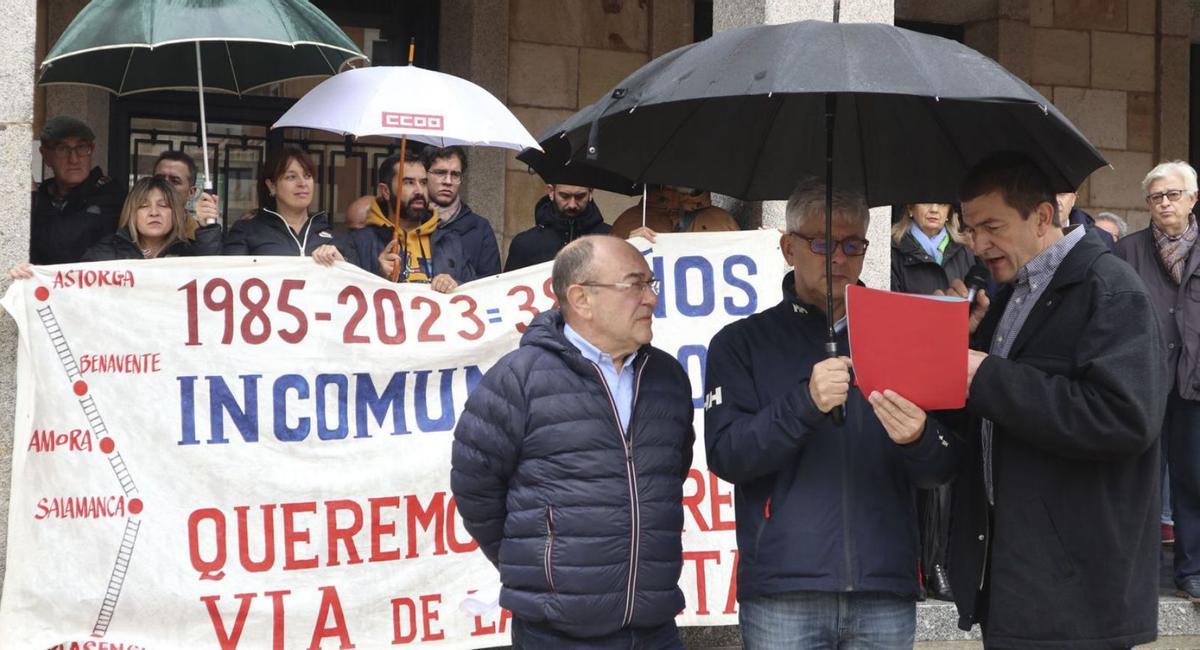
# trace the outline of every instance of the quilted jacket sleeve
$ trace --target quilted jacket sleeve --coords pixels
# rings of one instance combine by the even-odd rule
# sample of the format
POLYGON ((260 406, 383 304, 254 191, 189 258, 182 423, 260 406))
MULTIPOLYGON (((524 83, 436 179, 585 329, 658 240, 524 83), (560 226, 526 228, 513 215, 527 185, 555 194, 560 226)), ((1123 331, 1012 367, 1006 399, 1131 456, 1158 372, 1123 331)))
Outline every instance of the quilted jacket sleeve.
POLYGON ((526 421, 526 407, 523 387, 512 366, 510 355, 493 367, 470 395, 455 430, 452 454, 451 488, 466 528, 478 543, 486 556, 494 565, 498 565, 499 550, 507 514, 507 495, 509 483, 517 465, 526 421))

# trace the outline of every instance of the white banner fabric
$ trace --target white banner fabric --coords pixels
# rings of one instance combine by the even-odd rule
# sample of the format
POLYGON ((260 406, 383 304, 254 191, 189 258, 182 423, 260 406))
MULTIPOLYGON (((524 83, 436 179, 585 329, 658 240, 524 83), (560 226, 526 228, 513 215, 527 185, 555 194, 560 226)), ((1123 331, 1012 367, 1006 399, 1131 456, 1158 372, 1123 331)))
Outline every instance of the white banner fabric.
MULTIPOLYGON (((510 618, 497 606, 498 576, 463 527, 448 489, 452 431, 468 393, 492 364, 516 346, 531 316, 553 306, 548 263, 471 283, 446 296, 425 286, 393 285, 346 264, 324 269, 305 259, 212 257, 38 267, 33 280, 15 282, 1 303, 19 325, 18 380, 6 575, 0 607, 0 646, 7 648, 105 650, 184 648, 476 648, 508 644, 510 618)), ((684 625, 736 624, 733 489, 707 472, 703 441, 703 367, 709 340, 723 325, 778 303, 784 266, 777 232, 660 235, 656 244, 634 240, 663 284, 654 325, 654 345, 676 355, 692 379, 697 437, 694 466, 684 488, 684 625)))

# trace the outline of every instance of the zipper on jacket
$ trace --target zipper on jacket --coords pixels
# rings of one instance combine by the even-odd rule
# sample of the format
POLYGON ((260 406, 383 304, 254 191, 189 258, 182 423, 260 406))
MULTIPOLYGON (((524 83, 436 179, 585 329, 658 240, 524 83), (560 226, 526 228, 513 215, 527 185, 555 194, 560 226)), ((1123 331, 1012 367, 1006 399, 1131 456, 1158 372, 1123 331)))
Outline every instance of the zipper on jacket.
POLYGON ((627 580, 626 605, 621 627, 628 626, 632 619, 637 575, 640 529, 640 507, 632 449, 633 415, 639 392, 643 372, 648 359, 648 355, 640 364, 637 370, 632 400, 629 433, 627 438, 625 428, 622 424, 617 406, 601 369, 593 361, 592 363, 609 400, 618 434, 625 452, 628 487, 631 507, 630 569, 627 580))
POLYGON ((265 208, 262 210, 274 215, 282 221, 286 231, 297 245, 299 250, 299 256, 303 257, 307 254, 305 252, 313 215, 310 215, 305 222, 303 229, 303 241, 297 237, 295 233, 291 228, 284 217, 278 213, 265 208))
POLYGON ((553 517, 553 506, 548 505, 545 510, 546 514, 547 538, 544 555, 544 566, 548 584, 552 592, 558 593, 554 582, 552 568, 552 556, 555 537, 555 533, 553 517))
POLYGON ((986 578, 988 563, 988 552, 990 544, 990 530, 991 506, 987 502, 986 489, 984 493, 983 503, 985 516, 984 522, 985 526, 983 555, 981 565, 978 591, 982 592, 986 578))
POLYGON ((768 496, 765 503, 764 510, 764 520, 769 520, 771 516, 771 501, 772 497, 768 496))
MULTIPOLYGON (((843 457, 842 496, 843 543, 846 571, 846 591, 850 592, 854 591, 853 567, 851 543, 851 528, 850 523, 851 499, 850 476, 851 472, 849 447, 847 435, 840 435, 843 457)), ((852 424, 845 429, 851 430, 857 425, 852 424)), ((847 408, 847 416, 852 415, 847 408)))

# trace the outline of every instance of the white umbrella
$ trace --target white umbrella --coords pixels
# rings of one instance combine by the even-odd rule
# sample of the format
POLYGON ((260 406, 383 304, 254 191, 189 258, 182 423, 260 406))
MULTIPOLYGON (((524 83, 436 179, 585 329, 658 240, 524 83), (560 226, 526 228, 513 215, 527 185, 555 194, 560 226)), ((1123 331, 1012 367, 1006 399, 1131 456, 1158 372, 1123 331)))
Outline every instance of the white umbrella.
POLYGON ((529 147, 540 148, 536 140, 501 102, 486 90, 464 79, 450 75, 413 66, 378 66, 344 71, 324 81, 305 95, 274 124, 272 128, 291 127, 308 128, 361 137, 376 135, 402 137, 437 146, 463 145, 490 146, 519 150, 529 147))

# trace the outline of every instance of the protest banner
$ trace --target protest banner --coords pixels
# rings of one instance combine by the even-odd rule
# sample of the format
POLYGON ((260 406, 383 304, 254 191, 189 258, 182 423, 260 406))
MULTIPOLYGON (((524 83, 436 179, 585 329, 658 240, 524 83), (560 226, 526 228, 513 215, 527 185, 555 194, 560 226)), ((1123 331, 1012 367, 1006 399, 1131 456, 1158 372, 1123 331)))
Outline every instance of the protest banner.
MULTIPOLYGON (((508 644, 509 617, 497 607, 498 575, 462 526, 448 488, 452 432, 467 395, 490 366, 516 346, 529 319, 554 305, 547 264, 473 282, 445 296, 424 285, 394 285, 345 264, 323 269, 308 259, 232 257, 110 262, 35 268, 35 279, 14 283, 1 303, 19 324, 18 381, 6 576, 0 610, 0 647, 123 650, 197 647, 286 649, 414 646, 474 648, 508 644)), ((692 380, 697 432, 695 463, 685 486, 684 568, 681 582, 687 601, 680 625, 720 625, 736 623, 733 489, 707 472, 703 449, 703 370, 708 342, 719 327, 777 303, 784 266, 775 232, 661 235, 656 244, 636 241, 663 286, 656 311, 654 344, 677 356, 692 380)))

